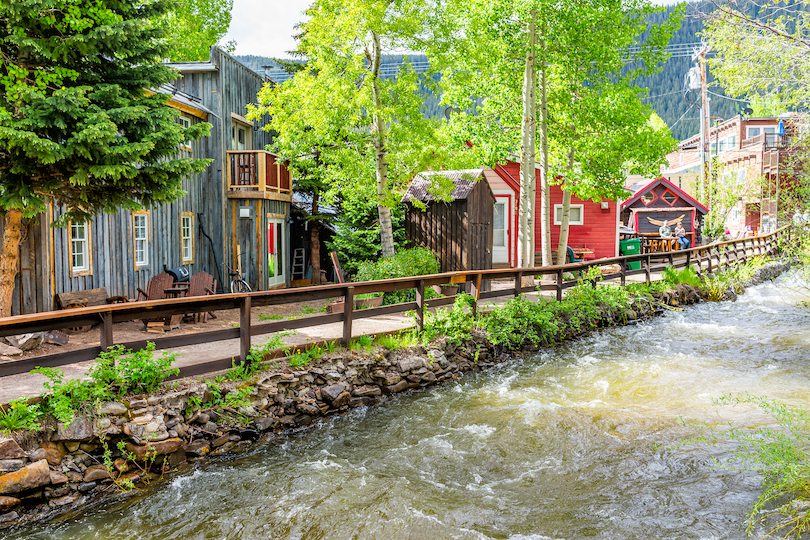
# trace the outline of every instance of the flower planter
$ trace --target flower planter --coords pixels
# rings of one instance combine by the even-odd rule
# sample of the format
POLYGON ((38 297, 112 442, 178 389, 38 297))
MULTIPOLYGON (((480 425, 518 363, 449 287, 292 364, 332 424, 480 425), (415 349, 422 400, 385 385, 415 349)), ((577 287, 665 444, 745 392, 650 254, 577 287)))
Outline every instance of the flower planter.
POLYGON ((444 296, 452 296, 458 293, 459 285, 457 284, 446 284, 444 285, 436 285, 432 286, 435 292, 444 296))
POLYGON ((355 299, 355 309, 363 309, 382 306, 383 300, 383 296, 378 296, 376 297, 367 298, 359 299, 355 299))

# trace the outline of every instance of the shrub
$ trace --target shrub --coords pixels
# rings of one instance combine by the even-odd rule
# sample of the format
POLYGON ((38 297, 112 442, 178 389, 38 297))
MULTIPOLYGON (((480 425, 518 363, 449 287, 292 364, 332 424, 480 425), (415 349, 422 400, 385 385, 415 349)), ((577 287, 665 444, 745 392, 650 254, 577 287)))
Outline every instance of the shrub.
POLYGON ((445 336, 449 338, 450 342, 458 344, 464 339, 468 338, 474 326, 474 321, 471 308, 475 301, 473 297, 464 293, 459 293, 456 297, 452 308, 438 309, 433 313, 426 311, 421 340, 426 344, 438 337, 445 336))
POLYGON ((42 414, 39 405, 29 405, 27 397, 24 396, 19 398, 11 400, 5 410, 0 410, 0 431, 7 434, 13 431, 23 429, 31 431, 39 431, 41 428, 39 421, 42 414))
POLYGON ((730 458, 716 461, 715 465, 724 469, 755 471, 762 475, 763 491, 748 514, 748 531, 750 535, 755 524, 763 520, 769 521, 770 534, 780 530, 787 531, 783 538, 791 536, 798 538, 805 532, 810 531, 810 516, 808 512, 810 477, 810 412, 802 408, 788 406, 780 401, 744 393, 733 395, 725 395, 713 401, 717 405, 753 405, 776 420, 778 427, 743 428, 732 424, 705 423, 694 421, 690 425, 698 429, 698 434, 683 441, 679 445, 706 443, 726 448, 725 442, 731 440, 737 444, 730 458), (775 508, 769 512, 766 507, 775 508))
POLYGON ((485 316, 484 323, 491 341, 495 344, 500 344, 512 349, 518 349, 525 343, 539 344, 545 340, 554 340, 559 330, 555 310, 549 304, 534 302, 521 294, 485 316))
POLYGON ((64 371, 56 368, 37 367, 30 373, 41 374, 45 376, 50 380, 42 384, 46 391, 43 410, 53 415, 57 420, 69 425, 79 411, 89 411, 100 403, 114 398, 111 386, 105 382, 100 382, 94 379, 86 380, 73 379, 64 381, 64 371))
POLYGON ((138 351, 127 350, 121 345, 112 346, 108 350, 101 353, 89 374, 92 380, 116 387, 119 396, 137 393, 151 393, 158 389, 159 385, 170 376, 180 373, 178 369, 169 369, 178 355, 165 352, 159 357, 154 357, 155 347, 154 342, 148 342, 146 348, 138 351))
POLYGON ((695 270, 689 267, 686 267, 678 271, 672 266, 665 267, 663 274, 663 281, 672 286, 680 284, 686 284, 692 286, 697 286, 701 284, 701 280, 698 276, 695 270))
MULTIPOLYGON (((439 273, 440 267, 438 260, 432 252, 425 248, 418 247, 410 249, 401 250, 391 257, 384 257, 374 261, 364 261, 358 265, 358 270, 355 277, 356 281, 370 281, 433 274, 439 273)), ((403 290, 386 292, 383 296, 385 305, 406 302, 413 302, 416 297, 416 289, 403 290)), ((425 291, 426 298, 438 296, 431 288, 425 291)))

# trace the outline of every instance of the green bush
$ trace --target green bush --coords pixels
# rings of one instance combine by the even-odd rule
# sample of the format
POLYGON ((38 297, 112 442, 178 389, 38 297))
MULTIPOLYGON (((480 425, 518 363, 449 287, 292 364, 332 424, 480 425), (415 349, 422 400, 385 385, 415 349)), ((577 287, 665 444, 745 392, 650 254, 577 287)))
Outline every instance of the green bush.
MULTIPOLYGON (((359 264, 355 277, 355 281, 372 281, 414 276, 434 274, 439 273, 440 269, 439 261, 433 253, 425 248, 418 247, 416 248, 400 250, 393 257, 384 257, 374 261, 367 260, 359 264)), ((383 296, 385 305, 415 301, 416 295, 416 289, 403 290, 386 292, 383 296)), ((426 289, 426 298, 437 297, 436 293, 431 289, 426 289)))
POLYGON ((100 382, 92 378, 88 380, 82 380, 76 379, 64 380, 64 371, 56 368, 36 367, 31 373, 44 375, 50 380, 42 384, 45 390, 43 411, 53 415, 57 420, 66 424, 70 424, 78 412, 88 412, 104 401, 112 400, 114 396, 111 386, 105 382, 100 382))
POLYGON ((426 344, 436 338, 446 336, 453 343, 458 344, 463 340, 468 338, 475 322, 473 317, 471 308, 475 301, 473 297, 464 293, 459 293, 456 297, 452 308, 438 308, 434 314, 426 310, 421 340, 426 344))
POLYGON ((5 410, 0 410, 0 431, 7 434, 13 431, 23 429, 31 431, 39 431, 41 428, 39 421, 42 414, 39 405, 29 405, 27 397, 24 396, 19 398, 11 400, 5 410))
POLYGON ((755 406, 778 422, 768 427, 741 427, 731 422, 727 423, 692 421, 689 425, 697 429, 697 434, 679 443, 676 447, 699 443, 704 443, 727 448, 727 441, 735 441, 735 447, 730 458, 715 461, 715 465, 721 468, 735 470, 756 471, 762 475, 763 492, 755 502, 748 516, 748 531, 750 535, 756 523, 763 522, 770 531, 767 538, 778 531, 782 538, 794 537, 798 538, 810 530, 810 495, 810 411, 803 408, 789 406, 779 401, 746 393, 724 395, 713 402, 718 406, 755 406))
POLYGON ((696 271, 689 267, 686 267, 678 271, 672 266, 665 267, 663 274, 663 280, 669 285, 674 286, 680 284, 684 284, 692 286, 697 286, 701 284, 701 280, 696 271))
POLYGON ((500 344, 512 349, 518 349, 525 343, 540 344, 544 339, 548 341, 556 338, 559 328, 556 310, 550 304, 534 302, 521 294, 485 316, 484 322, 490 341, 495 344, 500 344))

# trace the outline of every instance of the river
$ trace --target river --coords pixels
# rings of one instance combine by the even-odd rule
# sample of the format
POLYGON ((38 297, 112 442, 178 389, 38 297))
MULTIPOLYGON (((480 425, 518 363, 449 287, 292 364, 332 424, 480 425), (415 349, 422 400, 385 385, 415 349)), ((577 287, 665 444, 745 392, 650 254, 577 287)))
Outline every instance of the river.
MULTIPOLYGON (((804 297, 788 286, 786 277, 748 290, 737 302, 698 305, 632 326, 607 330, 486 373, 464 376, 459 382, 388 400, 381 405, 323 421, 307 432, 232 457, 213 459, 151 486, 148 491, 110 502, 79 518, 3 532, 8 539, 384 539, 490 539, 533 540, 558 539, 746 539, 744 517, 761 490, 757 475, 711 468, 709 457, 723 455, 722 448, 686 447, 674 451, 669 445, 687 433, 678 418, 718 419, 711 399, 724 393, 744 391, 779 398, 796 405, 810 405, 810 310, 797 305, 804 297)), ((752 426, 765 421, 755 410, 725 408, 722 416, 752 426)))

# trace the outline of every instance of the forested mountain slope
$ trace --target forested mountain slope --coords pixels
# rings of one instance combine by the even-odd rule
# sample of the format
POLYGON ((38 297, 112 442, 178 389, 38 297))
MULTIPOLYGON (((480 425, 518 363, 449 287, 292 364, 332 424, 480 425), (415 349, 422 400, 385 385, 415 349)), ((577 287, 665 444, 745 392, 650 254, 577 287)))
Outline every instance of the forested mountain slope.
MULTIPOLYGON (((683 57, 669 59, 662 68, 661 72, 648 77, 639 77, 637 81, 638 87, 650 89, 645 99, 672 130, 674 138, 681 140, 699 133, 699 117, 700 103, 695 103, 694 94, 690 101, 685 100, 683 92, 686 73, 694 64, 690 58, 683 57)), ((702 14, 714 8, 710 2, 691 2, 688 7, 686 16, 680 29, 671 40, 670 45, 697 43, 701 40, 699 34, 703 28, 702 14)), ((715 95, 711 95, 711 116, 727 119, 737 114, 744 108, 746 104, 725 97, 722 87, 711 86, 710 91, 715 95)), ((437 117, 444 115, 444 107, 439 106, 440 98, 424 88, 425 96, 425 115, 437 117)), ((256 56, 236 56, 244 64, 260 73, 265 74, 263 66, 275 65, 271 58, 256 56)), ((382 70, 385 75, 393 75, 403 59, 403 55, 389 55, 384 58, 382 70)), ((425 55, 413 54, 407 58, 418 71, 428 64, 425 55)), ((651 17, 650 22, 656 24, 662 23, 671 15, 676 7, 672 6, 665 11, 651 17)), ((272 77, 276 78, 282 73, 277 69, 267 72, 272 77)), ((748 6, 751 11, 766 9, 752 3, 748 6)), ((714 81, 710 74, 709 78, 710 84, 714 81)))

